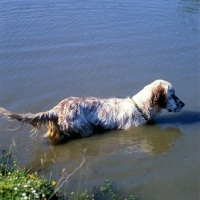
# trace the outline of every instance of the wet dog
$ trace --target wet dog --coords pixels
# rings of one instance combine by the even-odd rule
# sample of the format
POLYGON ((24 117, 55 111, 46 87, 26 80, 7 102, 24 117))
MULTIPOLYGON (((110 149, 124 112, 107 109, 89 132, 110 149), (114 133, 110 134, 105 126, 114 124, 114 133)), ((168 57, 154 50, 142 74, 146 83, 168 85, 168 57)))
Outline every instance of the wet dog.
POLYGON ((46 136, 55 141, 59 141, 63 139, 68 139, 80 137, 87 137, 93 135, 97 129, 105 130, 118 129, 129 129, 148 122, 152 120, 160 113, 162 109, 166 109, 170 112, 179 112, 185 104, 175 95, 175 90, 171 83, 163 80, 157 80, 142 89, 142 90, 131 98, 120 99, 114 98, 103 99, 91 97, 84 98, 74 97, 67 98, 61 101, 60 103, 50 110, 46 112, 42 112, 35 114, 20 114, 12 112, 0 107, 0 113, 5 115, 11 119, 15 119, 23 123, 28 123, 37 129, 42 125, 47 125, 48 129, 46 136))

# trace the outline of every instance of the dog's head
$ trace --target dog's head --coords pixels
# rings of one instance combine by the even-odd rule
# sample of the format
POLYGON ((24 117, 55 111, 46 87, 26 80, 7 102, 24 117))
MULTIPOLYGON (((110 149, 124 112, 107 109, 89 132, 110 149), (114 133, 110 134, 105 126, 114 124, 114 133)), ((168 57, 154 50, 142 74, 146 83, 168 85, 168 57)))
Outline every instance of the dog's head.
POLYGON ((155 107, 157 107, 157 109, 166 109, 170 112, 180 112, 183 107, 185 104, 175 95, 175 91, 173 85, 170 83, 166 81, 162 80, 157 80, 151 84, 152 88, 152 94, 153 92, 152 98, 152 102, 155 107))

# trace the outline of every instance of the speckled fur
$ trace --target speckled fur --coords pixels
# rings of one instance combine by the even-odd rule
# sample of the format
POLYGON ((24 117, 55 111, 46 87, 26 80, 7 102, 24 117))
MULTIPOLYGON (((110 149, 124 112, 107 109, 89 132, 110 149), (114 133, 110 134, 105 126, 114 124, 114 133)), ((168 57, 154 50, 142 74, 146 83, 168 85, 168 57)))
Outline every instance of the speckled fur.
POLYGON ((148 121, 153 120, 160 112, 164 108, 174 112, 179 112, 184 105, 184 103, 176 97, 173 86, 167 82, 162 80, 158 80, 145 87, 145 88, 131 98, 120 99, 114 98, 103 99, 91 97, 83 98, 75 97, 71 97, 63 100, 57 105, 49 111, 35 114, 19 114, 11 112, 3 108, 0 108, 0 112, 10 118, 26 123, 30 124, 36 129, 45 123, 48 127, 48 131, 45 135, 52 140, 59 141, 65 138, 71 139, 72 138, 92 136, 97 130, 126 129, 132 128, 145 123, 148 121))

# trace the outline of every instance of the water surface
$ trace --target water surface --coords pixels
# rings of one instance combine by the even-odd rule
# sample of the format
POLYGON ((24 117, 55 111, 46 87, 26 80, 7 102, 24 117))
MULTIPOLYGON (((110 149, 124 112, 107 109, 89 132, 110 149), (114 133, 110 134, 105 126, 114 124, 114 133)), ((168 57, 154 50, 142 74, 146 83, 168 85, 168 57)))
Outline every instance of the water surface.
POLYGON ((10 122, 1 116, 0 123, 1 130, 0 149, 8 150, 13 139, 16 144, 15 154, 23 165, 39 171, 43 169, 47 177, 52 171, 54 180, 58 180, 64 167, 69 175, 85 160, 84 166, 72 176, 63 188, 63 192, 68 193, 78 190, 82 192, 89 190, 94 186, 100 187, 107 178, 113 180, 125 196, 136 194, 143 200, 196 199, 200 198, 199 185, 200 100, 199 93, 200 86, 199 29, 199 0, 153 1, 132 1, 128 0, 120 1, 67 1, 62 0, 58 2, 50 1, 11 0, 7 1, 2 0, 0 4, 0 106, 19 113, 26 112, 34 113, 51 109, 55 105, 64 98, 71 96, 117 97, 122 98, 134 95, 146 85, 157 79, 163 79, 172 83, 175 87, 177 96, 181 98, 186 105, 181 113, 177 114, 164 112, 156 119, 154 124, 141 126, 136 128, 124 131, 112 131, 88 138, 75 140, 58 146, 54 146, 40 136, 46 131, 42 129, 36 137, 30 137, 30 127, 25 125, 17 130, 12 130, 20 125, 16 122, 10 122), (43 158, 44 166, 40 165, 43 158))

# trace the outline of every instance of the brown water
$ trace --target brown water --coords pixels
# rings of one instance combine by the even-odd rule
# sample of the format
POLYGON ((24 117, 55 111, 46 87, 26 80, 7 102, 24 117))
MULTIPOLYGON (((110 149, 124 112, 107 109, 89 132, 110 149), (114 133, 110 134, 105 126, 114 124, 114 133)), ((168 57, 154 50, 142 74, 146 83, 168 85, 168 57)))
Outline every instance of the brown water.
POLYGON ((62 0, 58 2, 50 1, 11 0, 7 1, 2 0, 0 4, 0 106, 16 112, 30 112, 34 113, 48 110, 65 98, 70 96, 123 97, 131 96, 138 92, 146 85, 157 79, 164 79, 172 83, 175 87, 177 96, 183 100, 186 105, 181 113, 177 114, 164 112, 156 119, 155 124, 141 126, 127 131, 113 131, 87 138, 75 140, 58 146, 53 146, 46 140, 41 137, 45 130, 41 130, 37 137, 30 137, 30 127, 25 125, 17 130, 10 130, 18 127, 18 122, 9 122, 4 117, 0 117, 0 150, 9 150, 12 140, 16 142, 15 154, 22 164, 28 167, 32 166, 32 170, 44 170, 46 177, 53 171, 53 179, 58 180, 64 167, 69 174, 85 160, 84 166, 73 175, 63 187, 64 192, 78 191, 83 192, 95 186, 100 187, 106 179, 111 179, 124 195, 137 194, 141 200, 195 200, 200 199, 200 172, 199 168, 200 136, 200 98, 199 94, 200 84, 199 29, 200 4, 198 0, 152 1, 127 0, 121 1, 66 1, 62 0), (40 165, 43 158, 44 166, 40 165))

